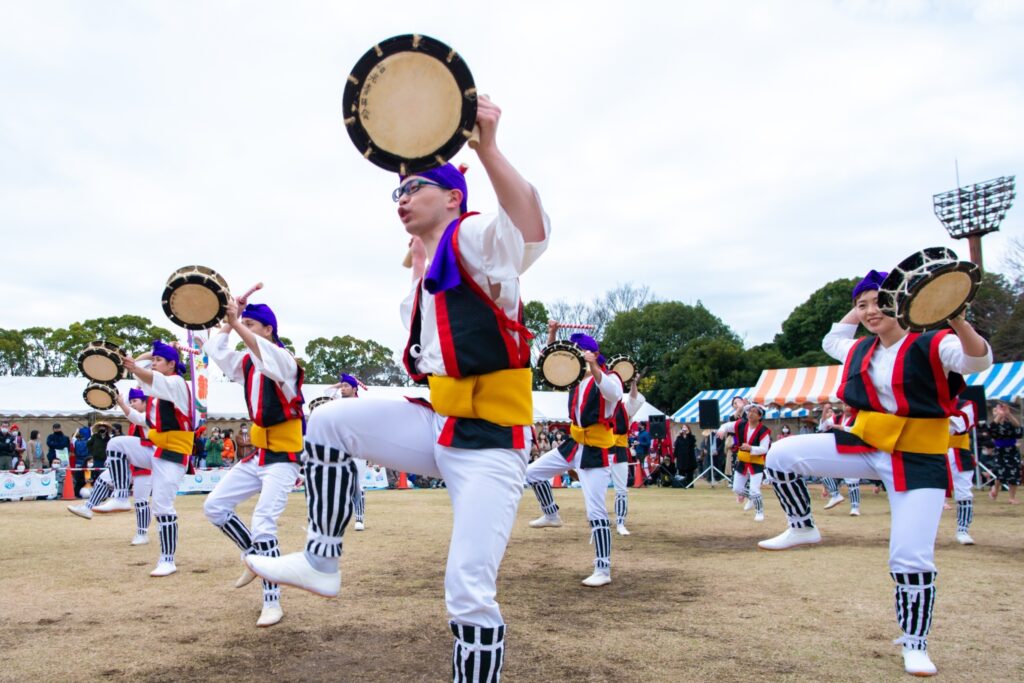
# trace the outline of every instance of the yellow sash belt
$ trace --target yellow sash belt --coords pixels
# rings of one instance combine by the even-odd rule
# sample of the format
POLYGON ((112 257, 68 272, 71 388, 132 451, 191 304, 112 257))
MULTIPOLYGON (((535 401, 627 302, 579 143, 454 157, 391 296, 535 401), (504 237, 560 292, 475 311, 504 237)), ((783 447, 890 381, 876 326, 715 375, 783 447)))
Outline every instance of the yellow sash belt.
POLYGON ((860 410, 850 431, 873 447, 881 451, 890 453, 897 451, 925 454, 946 454, 950 441, 948 417, 930 418, 914 418, 870 411, 860 410))
POLYGON ((152 428, 147 431, 146 438, 154 444, 158 448, 187 456, 192 454, 194 439, 194 432, 188 431, 175 430, 159 432, 152 428))
POLYGON ((530 368, 500 370, 487 374, 458 378, 443 376, 428 376, 431 404, 435 411, 442 416, 481 419, 505 427, 533 424, 532 389, 532 372, 530 368))
POLYGON ((765 455, 753 455, 751 452, 740 449, 737 454, 737 459, 742 462, 760 465, 764 465, 766 457, 765 455))
POLYGON ((623 434, 621 435, 615 435, 615 440, 614 445, 617 447, 628 447, 628 434, 623 434))
POLYGON ((610 427, 602 424, 597 424, 584 428, 572 424, 570 427, 571 436, 577 443, 606 449, 615 445, 616 440, 615 436, 610 427))
POLYGON ((293 419, 265 428, 253 423, 250 434, 252 445, 269 451, 294 453, 303 451, 303 441, 302 424, 300 419, 293 419))
POLYGON ((951 435, 949 437, 949 447, 959 449, 970 450, 970 435, 966 433, 965 434, 951 435))

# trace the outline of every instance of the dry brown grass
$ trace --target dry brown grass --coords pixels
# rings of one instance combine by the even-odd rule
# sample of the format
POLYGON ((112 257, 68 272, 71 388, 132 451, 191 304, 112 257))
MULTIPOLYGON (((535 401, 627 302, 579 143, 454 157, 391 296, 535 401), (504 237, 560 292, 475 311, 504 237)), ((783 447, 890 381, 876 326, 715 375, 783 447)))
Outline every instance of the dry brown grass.
MULTIPOLYGON (((445 626, 442 579, 451 511, 444 491, 387 491, 368 494, 368 530, 348 533, 341 596, 332 601, 284 588, 285 621, 271 629, 255 629, 259 608, 258 581, 239 591, 231 588, 242 567, 231 543, 203 519, 200 496, 179 497, 181 536, 177 575, 162 580, 147 577, 156 557, 157 544, 132 548, 133 514, 98 517, 88 522, 69 515, 61 502, 25 502, 0 505, 0 591, 2 612, 0 681, 37 681, 443 681, 447 676, 451 642, 445 626)), ((864 516, 850 519, 846 506, 824 513, 815 497, 816 516, 827 540, 818 547, 780 553, 757 551, 755 541, 782 530, 784 516, 767 488, 768 522, 759 525, 740 512, 731 494, 721 488, 690 491, 657 489, 632 492, 629 524, 634 536, 613 538, 613 585, 598 590, 581 587, 593 559, 579 490, 555 492, 567 523, 562 529, 532 530, 525 524, 538 513, 533 495, 527 490, 501 574, 499 598, 510 629, 506 681, 876 681, 902 678, 889 579, 886 570, 888 507, 883 496, 864 495, 864 516)), ((944 681, 1024 680, 1019 644, 1024 510, 978 497, 974 529, 977 547, 960 547, 953 539, 955 515, 945 513, 938 543, 940 593, 930 648, 944 681)), ((281 522, 282 547, 288 552, 302 547, 305 502, 296 494, 281 522)))

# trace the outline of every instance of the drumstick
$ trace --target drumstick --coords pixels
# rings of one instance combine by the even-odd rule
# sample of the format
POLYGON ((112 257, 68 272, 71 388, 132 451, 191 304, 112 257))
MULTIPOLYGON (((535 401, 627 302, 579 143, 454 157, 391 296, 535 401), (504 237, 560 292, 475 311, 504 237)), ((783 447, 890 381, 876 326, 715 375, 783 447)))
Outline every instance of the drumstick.
POLYGON ((171 343, 172 347, 181 352, 188 353, 194 355, 198 355, 202 353, 202 351, 185 345, 177 341, 171 343))
POLYGON ((248 290, 244 294, 237 298, 238 305, 241 307, 245 307, 248 297, 250 296, 255 292, 263 288, 263 282, 258 282, 248 290))
POLYGON ((557 327, 564 329, 595 329, 596 325, 591 324, 573 323, 567 323, 559 322, 557 327))

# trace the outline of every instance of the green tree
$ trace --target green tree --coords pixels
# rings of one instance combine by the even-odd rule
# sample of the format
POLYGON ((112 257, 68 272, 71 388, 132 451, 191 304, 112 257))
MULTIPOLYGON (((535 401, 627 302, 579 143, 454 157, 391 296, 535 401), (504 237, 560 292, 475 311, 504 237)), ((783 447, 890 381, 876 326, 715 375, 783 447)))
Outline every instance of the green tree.
POLYGON ((990 344, 992 348, 995 362, 1004 362, 1020 360, 1024 351, 1024 301, 1018 303, 1010 315, 1000 326, 990 339, 990 344))
POLYGON ((77 356, 92 340, 104 340, 117 345, 130 355, 135 356, 150 349, 153 339, 160 339, 168 343, 178 337, 175 333, 153 324, 148 318, 136 315, 122 315, 88 320, 73 323, 66 328, 54 330, 47 340, 48 347, 57 357, 53 359, 53 364, 50 375, 67 376, 78 374, 77 356))
POLYGON ((655 382, 646 395, 649 401, 667 412, 673 412, 700 391, 709 389, 751 386, 761 370, 751 368, 742 346, 737 339, 721 336, 695 339, 680 349, 669 352, 666 356, 664 366, 657 373, 655 382))
POLYGON ((855 278, 846 278, 832 281, 812 293, 808 300, 796 307, 782 324, 782 332, 776 335, 774 341, 780 352, 788 359, 807 361, 813 366, 835 362, 821 351, 821 341, 833 323, 839 321, 852 307, 851 291, 859 280, 855 278))
POLYGON ((1014 289, 1013 284, 1004 276, 998 273, 986 272, 975 298, 969 308, 968 319, 978 332, 987 339, 992 340, 999 331, 1010 319, 1022 298, 1014 289))
POLYGON ((33 374, 28 347, 22 333, 17 330, 0 329, 0 375, 8 375, 23 376, 33 374))
POLYGON ((347 335, 343 337, 334 336, 330 339, 319 337, 310 341, 304 350, 307 360, 305 364, 306 383, 335 383, 339 372, 346 372, 355 376, 368 385, 404 386, 408 384, 407 374, 393 361, 394 355, 390 349, 372 340, 363 340, 347 335))

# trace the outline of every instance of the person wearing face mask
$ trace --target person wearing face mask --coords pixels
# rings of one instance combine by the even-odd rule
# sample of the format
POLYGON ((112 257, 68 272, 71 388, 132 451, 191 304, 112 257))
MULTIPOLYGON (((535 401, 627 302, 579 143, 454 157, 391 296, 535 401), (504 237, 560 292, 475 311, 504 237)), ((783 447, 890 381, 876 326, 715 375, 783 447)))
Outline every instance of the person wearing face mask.
POLYGON ((948 482, 949 417, 956 411, 956 398, 965 385, 963 375, 983 371, 993 364, 991 348, 962 316, 948 321, 949 328, 912 334, 879 308, 878 295, 886 274, 871 270, 854 288, 852 296, 854 306, 823 339, 823 351, 844 363, 838 396, 858 412, 849 431, 838 429, 826 433, 795 436, 773 444, 767 455, 766 470, 788 520, 788 528, 776 537, 759 542, 761 549, 780 550, 820 542, 821 534, 815 525, 804 477, 813 476, 883 480, 891 507, 889 570, 895 585, 895 605, 905 672, 919 676, 933 676, 937 670, 928 653, 927 640, 937 593, 934 547, 948 482), (858 324, 863 324, 870 335, 856 339, 858 324))
POLYGON ((688 425, 683 424, 673 444, 673 453, 676 463, 676 470, 682 478, 681 486, 687 486, 692 482, 697 463, 696 438, 691 432, 688 425))
POLYGON ((0 424, 0 470, 12 470, 17 456, 15 445, 16 441, 15 435, 11 432, 9 423, 5 421, 0 424))

